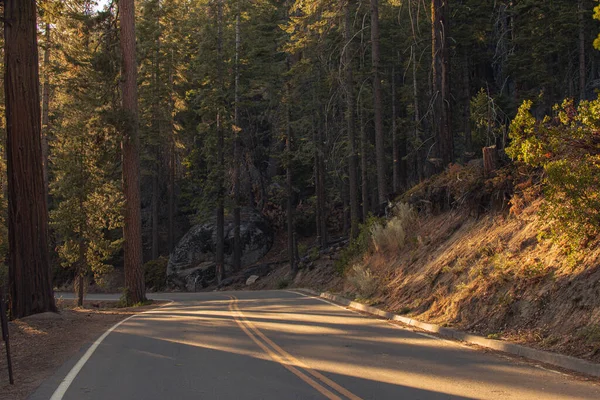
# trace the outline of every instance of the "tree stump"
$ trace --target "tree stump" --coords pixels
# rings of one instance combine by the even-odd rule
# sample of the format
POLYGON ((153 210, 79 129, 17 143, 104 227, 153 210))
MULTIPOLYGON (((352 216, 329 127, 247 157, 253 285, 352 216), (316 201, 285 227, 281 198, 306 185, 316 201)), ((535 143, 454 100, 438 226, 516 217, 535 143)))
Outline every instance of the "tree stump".
POLYGON ((484 177, 487 178, 491 176, 498 167, 498 153, 496 145, 492 146, 483 148, 483 155, 484 173, 484 177))

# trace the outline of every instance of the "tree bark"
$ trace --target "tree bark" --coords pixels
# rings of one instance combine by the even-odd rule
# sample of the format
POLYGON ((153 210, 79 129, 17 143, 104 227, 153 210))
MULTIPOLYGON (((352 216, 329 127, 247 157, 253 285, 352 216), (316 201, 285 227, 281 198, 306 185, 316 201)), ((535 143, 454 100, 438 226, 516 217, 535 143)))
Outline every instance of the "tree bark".
POLYGON ((449 32, 447 15, 449 15, 449 0, 432 0, 431 7, 432 29, 432 85, 434 126, 436 145, 436 156, 439 160, 436 170, 441 171, 450 163, 453 161, 453 140, 451 128, 450 66, 449 53, 447 44, 447 40, 449 32))
MULTIPOLYGON (((160 145, 157 143, 162 143, 161 135, 160 98, 160 92, 159 88, 160 82, 160 63, 159 59, 160 45, 160 32, 157 37, 154 58, 153 62, 154 66, 153 70, 154 78, 154 107, 153 123, 156 136, 154 165, 152 171, 152 188, 151 219, 152 223, 151 232, 151 256, 153 260, 157 259, 159 255, 159 190, 160 160, 160 145)), ((160 26, 159 14, 157 11, 157 26, 160 26)))
POLYGON ((53 294, 48 249, 48 216, 44 185, 41 139, 41 118, 39 84, 39 72, 37 39, 36 0, 4 0, 4 43, 6 126, 7 140, 6 144, 8 187, 9 275, 10 309, 12 318, 20 318, 32 314, 56 310, 55 302, 53 294))
POLYGON ((157 259, 159 255, 159 200, 159 151, 157 147, 154 169, 152 173, 152 203, 151 207, 152 217, 152 236, 151 251, 152 259, 157 259))
POLYGON ((358 188, 358 178, 357 173, 358 171, 355 132, 355 108, 354 85, 352 62, 353 49, 352 42, 353 36, 351 18, 351 0, 347 0, 344 8, 345 19, 344 40, 345 44, 344 57, 346 104, 347 137, 348 143, 348 165, 349 187, 350 217, 350 235, 352 239, 358 237, 359 213, 358 188))
POLYGON ((396 82, 395 69, 393 66, 392 69, 390 78, 392 101, 392 145, 393 167, 393 185, 392 185, 394 194, 399 194, 400 188, 400 170, 399 147, 398 135, 397 128, 397 115, 396 92, 396 82))
POLYGON ((369 210, 368 181, 368 173, 367 144, 367 137, 364 118, 364 113, 361 100, 360 115, 360 150, 361 172, 361 184, 362 206, 362 219, 363 223, 366 222, 368 216, 369 210))
POLYGON ((234 197, 234 248, 233 267, 236 271, 241 269, 241 261, 242 249, 240 233, 241 219, 240 182, 240 172, 242 160, 240 138, 241 130, 239 118, 239 80, 240 76, 239 69, 239 57, 241 40, 240 37, 240 16, 239 11, 236 17, 235 34, 235 66, 234 111, 234 166, 233 175, 234 197))
POLYGON ((496 145, 491 146, 483 148, 484 175, 487 178, 491 177, 498 167, 498 153, 496 145))
MULTIPOLYGON (((225 278, 224 253, 224 133, 222 125, 221 105, 219 100, 217 106, 216 124, 217 136, 217 166, 218 170, 216 224, 216 272, 218 284, 225 278)), ((223 5, 222 0, 218 0, 217 5, 217 70, 219 87, 223 91, 223 56, 222 52, 223 40, 223 5)))
POLYGON ((168 252, 171 253, 174 247, 174 225, 175 203, 175 194, 176 160, 176 152, 174 130, 174 118, 173 120, 174 106, 173 94, 174 88, 174 75, 172 70, 174 60, 173 53, 171 53, 171 64, 169 67, 169 80, 170 88, 169 111, 169 167, 168 190, 168 252))
POLYGON ((42 131, 41 142, 42 146, 43 168, 44 189, 47 202, 48 201, 49 187, 49 180, 48 176, 49 168, 48 164, 49 148, 48 140, 49 132, 49 109, 50 87, 49 79, 50 59, 50 41, 51 39, 50 34, 51 28, 49 23, 45 23, 45 43, 43 64, 44 78, 42 89, 42 131))
MULTIPOLYGON (((286 161, 286 176, 287 198, 286 206, 287 210, 287 224, 288 246, 288 256, 290 260, 290 271, 292 275, 296 274, 298 270, 297 261, 295 255, 295 237, 294 220, 293 197, 293 190, 292 167, 291 163, 292 155, 292 135, 293 133, 291 128, 290 89, 290 82, 285 82, 286 100, 285 108, 286 118, 286 135, 285 139, 286 161)), ((287 64, 287 70, 290 71, 290 60, 288 55, 287 64)))
POLYGON ((317 71, 316 76, 316 82, 313 86, 313 103, 315 108, 313 120, 314 124, 313 128, 314 132, 315 151, 314 160, 315 178, 316 206, 317 221, 318 243, 323 248, 327 246, 328 240, 326 201, 325 179, 326 175, 323 142, 324 144, 323 129, 323 120, 321 110, 322 108, 320 99, 318 95, 318 88, 321 83, 321 66, 319 63, 316 67, 317 71))
POLYGON ((414 165, 416 173, 416 177, 419 182, 422 180, 423 171, 420 148, 421 144, 421 133, 420 135, 421 127, 420 114, 418 93, 418 89, 416 60, 416 56, 414 46, 411 46, 411 51, 413 59, 412 62, 413 98, 414 102, 414 139, 415 143, 414 156, 414 165))
POLYGON ((471 98, 470 91, 470 80, 469 61, 467 56, 465 56, 464 59, 463 73, 464 96, 465 97, 463 114, 464 122, 465 146, 465 151, 470 154, 473 150, 472 145, 471 116, 470 103, 471 98))
POLYGON ((378 191, 378 209, 387 203, 387 187, 385 173, 385 156, 384 139, 382 117, 382 95, 380 71, 380 34, 379 23, 378 0, 370 0, 371 12, 371 34, 372 56, 372 67, 373 89, 374 113, 376 160, 377 179, 378 191))
MULTIPOLYGON (((85 272, 85 259, 86 259, 85 255, 86 251, 85 246, 85 242, 83 238, 80 238, 79 243, 79 256, 77 276, 78 283, 77 300, 77 305, 82 308, 83 304, 85 292, 84 290, 85 272)), ((81 229, 80 232, 84 232, 81 229)))
POLYGON ((135 19, 134 0, 120 0, 119 4, 122 63, 122 104, 124 113, 126 117, 122 139, 123 165, 123 188, 125 200, 124 223, 123 235, 124 239, 124 261, 126 293, 126 304, 134 304, 146 301, 144 278, 142 263, 142 239, 140 197, 140 175, 138 109, 137 78, 135 19))

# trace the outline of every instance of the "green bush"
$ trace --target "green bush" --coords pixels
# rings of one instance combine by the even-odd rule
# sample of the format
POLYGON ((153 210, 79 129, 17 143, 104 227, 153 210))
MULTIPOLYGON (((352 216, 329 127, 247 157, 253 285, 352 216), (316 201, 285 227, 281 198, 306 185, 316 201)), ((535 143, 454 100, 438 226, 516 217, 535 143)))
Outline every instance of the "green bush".
POLYGON ((144 264, 145 284, 147 288, 157 291, 164 290, 166 287, 166 280, 167 272, 168 258, 162 256, 157 259, 149 261, 144 264))
POLYGON ((371 228, 376 225, 381 225, 384 223, 384 219, 370 215, 367 219, 365 223, 360 225, 358 236, 350 242, 350 244, 341 251, 339 259, 335 262, 335 269, 342 275, 350 265, 354 262, 356 258, 368 251, 371 240, 371 228))
POLYGON ((571 99, 559 106, 555 106, 553 117, 548 116, 541 120, 534 118, 530 111, 532 104, 529 100, 522 105, 510 128, 511 146, 505 150, 509 156, 530 166, 544 168, 544 188, 545 202, 540 213, 551 221, 553 236, 557 238, 566 236, 572 246, 577 247, 583 240, 587 241, 598 237, 600 225, 600 150, 600 100, 590 101, 582 101, 577 108, 571 99))

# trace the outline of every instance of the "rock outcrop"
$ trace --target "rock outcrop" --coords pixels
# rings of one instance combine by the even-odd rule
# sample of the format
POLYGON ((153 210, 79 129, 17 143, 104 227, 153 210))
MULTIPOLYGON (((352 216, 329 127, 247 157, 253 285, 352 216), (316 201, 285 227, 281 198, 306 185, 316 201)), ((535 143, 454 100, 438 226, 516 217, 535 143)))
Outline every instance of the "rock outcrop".
MULTIPOLYGON (((214 262, 216 246, 216 219, 212 218, 207 222, 193 226, 180 241, 170 256, 167 271, 167 281, 170 288, 188 291, 195 291, 212 283, 215 278, 216 267, 214 262)), ((274 238, 274 233, 266 220, 258 211, 248 208, 243 208, 241 214, 241 220, 240 235, 242 243, 242 267, 250 265, 258 261, 271 249, 274 238)), ((225 237, 224 246, 226 271, 230 271, 233 259, 234 226, 232 216, 227 216, 225 222, 225 237)))

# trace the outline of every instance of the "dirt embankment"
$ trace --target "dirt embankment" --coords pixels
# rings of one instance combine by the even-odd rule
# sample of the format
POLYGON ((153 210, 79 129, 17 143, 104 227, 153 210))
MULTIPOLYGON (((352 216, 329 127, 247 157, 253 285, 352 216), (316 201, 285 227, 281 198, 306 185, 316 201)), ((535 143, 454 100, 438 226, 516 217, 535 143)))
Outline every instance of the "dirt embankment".
MULTIPOLYGON (((362 265, 367 273, 352 280, 353 268, 347 268, 345 279, 335 272, 332 262, 319 258, 312 269, 304 268, 290 286, 325 289, 378 306, 392 312, 407 315, 416 319, 472 332, 497 339, 507 340, 600 362, 600 246, 593 245, 573 250, 544 236, 549 224, 538 213, 542 201, 536 176, 513 179, 522 172, 508 169, 498 173, 495 178, 484 180, 478 165, 452 168, 445 174, 414 189, 403 198, 419 210, 419 217, 412 222, 403 247, 396 251, 377 251, 373 246, 347 266, 362 265), (355 282, 367 279, 375 280, 375 290, 366 297, 355 282)), ((287 270, 283 267, 261 282, 260 288, 276 288, 285 282, 287 270)), ((339 260, 339 253, 330 257, 339 260)))

